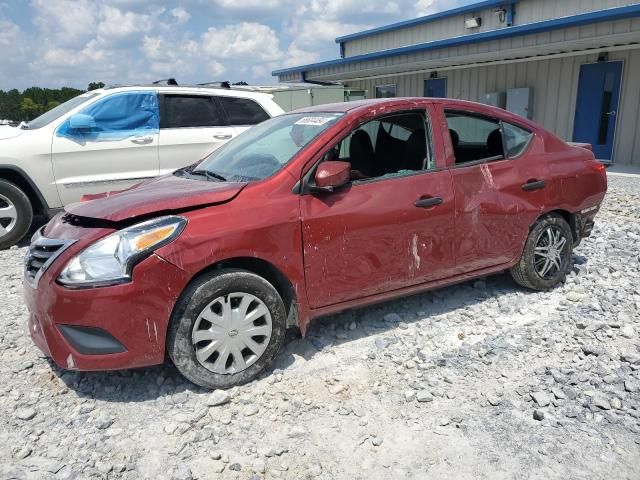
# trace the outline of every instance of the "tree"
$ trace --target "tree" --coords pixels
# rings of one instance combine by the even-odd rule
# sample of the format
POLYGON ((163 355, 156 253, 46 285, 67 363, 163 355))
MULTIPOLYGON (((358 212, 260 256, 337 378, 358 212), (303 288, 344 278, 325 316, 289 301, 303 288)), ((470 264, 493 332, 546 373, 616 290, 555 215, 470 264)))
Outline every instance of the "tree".
POLYGON ((44 111, 43 105, 36 103, 32 98, 28 97, 24 97, 22 100, 20 109, 23 116, 23 118, 30 120, 34 119, 44 111))
POLYGON ((106 85, 102 82, 92 82, 88 84, 88 86, 87 90, 89 91, 98 89, 106 87, 104 86, 106 85))

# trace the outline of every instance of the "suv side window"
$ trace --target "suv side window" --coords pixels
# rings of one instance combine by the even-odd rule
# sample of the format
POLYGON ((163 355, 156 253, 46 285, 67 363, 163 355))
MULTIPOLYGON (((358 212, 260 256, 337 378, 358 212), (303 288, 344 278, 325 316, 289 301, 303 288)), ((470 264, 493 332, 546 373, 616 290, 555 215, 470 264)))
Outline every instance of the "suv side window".
POLYGON ((223 113, 215 101, 213 97, 201 95, 176 95, 168 94, 163 96, 164 107, 162 112, 161 121, 161 128, 215 127, 227 125, 223 113))
POLYGON ((219 96, 218 98, 224 109, 230 124, 236 126, 244 126, 257 124, 270 118, 270 117, 258 103, 251 99, 223 96, 219 96))
POLYGON ((505 158, 501 126, 500 121, 468 113, 446 111, 446 118, 454 152, 456 165, 464 164, 484 160, 496 160, 505 158))
POLYGON ((123 92, 109 95, 82 109, 79 113, 90 117, 94 125, 90 128, 81 130, 73 129, 69 119, 59 126, 57 136, 64 136, 72 138, 82 136, 96 141, 101 140, 107 141, 119 140, 140 134, 157 133, 159 126, 158 100, 155 92, 123 92))
POLYGON ((431 154, 429 137, 425 115, 417 112, 394 114, 362 124, 327 152, 323 157, 322 161, 337 160, 350 162, 354 182, 386 177, 407 175, 425 170, 431 170, 435 168, 435 159, 431 154))

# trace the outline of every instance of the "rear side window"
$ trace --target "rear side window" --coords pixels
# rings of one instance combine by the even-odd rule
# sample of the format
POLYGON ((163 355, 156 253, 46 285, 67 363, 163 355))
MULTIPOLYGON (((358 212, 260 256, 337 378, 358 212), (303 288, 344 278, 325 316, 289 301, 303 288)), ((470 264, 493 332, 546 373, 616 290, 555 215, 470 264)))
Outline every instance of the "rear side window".
POLYGON ((257 124, 270 118, 270 117, 258 103, 250 99, 221 96, 218 98, 224 109, 230 124, 238 126, 251 125, 257 124))
POLYGON ((505 159, 500 122, 496 120, 464 113, 454 112, 445 112, 455 157, 456 165, 485 160, 505 159))
POLYGON ((507 151, 507 155, 510 159, 516 157, 522 154, 527 148, 533 137, 533 133, 529 131, 511 124, 505 123, 503 121, 503 128, 505 140, 505 146, 507 151))
POLYGON ((164 95, 164 107, 161 122, 161 128, 213 127, 226 125, 223 114, 217 104, 212 97, 199 95, 164 95))

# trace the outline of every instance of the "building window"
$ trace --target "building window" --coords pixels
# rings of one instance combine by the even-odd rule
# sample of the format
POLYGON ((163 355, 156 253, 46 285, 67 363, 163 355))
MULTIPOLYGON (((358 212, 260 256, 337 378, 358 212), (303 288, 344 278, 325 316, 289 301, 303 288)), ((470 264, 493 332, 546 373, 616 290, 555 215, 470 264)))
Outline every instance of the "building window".
POLYGON ((378 85, 375 90, 376 94, 376 98, 392 98, 396 97, 396 85, 395 84, 391 85, 378 85))

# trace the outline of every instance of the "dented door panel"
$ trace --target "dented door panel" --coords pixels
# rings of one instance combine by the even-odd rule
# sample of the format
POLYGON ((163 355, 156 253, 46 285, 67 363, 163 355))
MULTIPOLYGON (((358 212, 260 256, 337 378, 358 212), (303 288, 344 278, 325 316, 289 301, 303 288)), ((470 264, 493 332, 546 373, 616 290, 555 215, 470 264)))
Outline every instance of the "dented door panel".
POLYGON ((455 263, 453 248, 454 223, 454 201, 450 172, 443 170, 357 184, 333 194, 306 195, 301 198, 301 211, 303 223, 303 241, 307 294, 311 307, 315 308, 376 294, 446 277, 452 274, 455 263), (442 203, 422 208, 415 203, 430 197, 442 198, 442 203))

